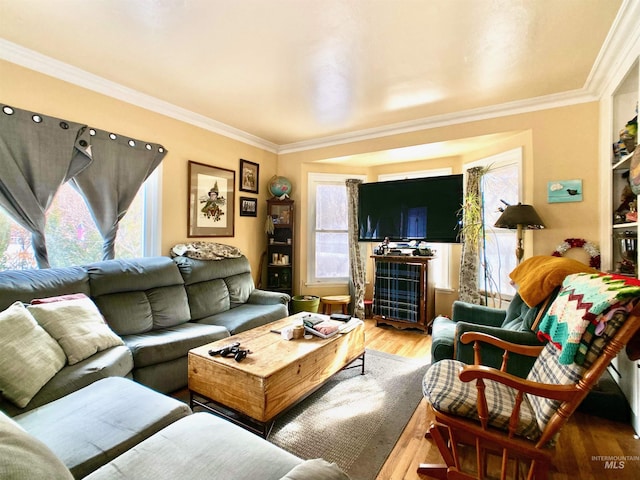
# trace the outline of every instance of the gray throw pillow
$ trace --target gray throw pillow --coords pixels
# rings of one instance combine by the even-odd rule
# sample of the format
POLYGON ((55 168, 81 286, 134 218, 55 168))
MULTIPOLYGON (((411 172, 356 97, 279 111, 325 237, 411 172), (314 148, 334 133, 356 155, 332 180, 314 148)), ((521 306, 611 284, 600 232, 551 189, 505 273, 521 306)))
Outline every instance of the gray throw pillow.
POLYGON ((20 302, 16 302, 0 314, 0 394, 21 408, 25 407, 38 392, 66 363, 65 353, 58 344, 35 320, 20 302))

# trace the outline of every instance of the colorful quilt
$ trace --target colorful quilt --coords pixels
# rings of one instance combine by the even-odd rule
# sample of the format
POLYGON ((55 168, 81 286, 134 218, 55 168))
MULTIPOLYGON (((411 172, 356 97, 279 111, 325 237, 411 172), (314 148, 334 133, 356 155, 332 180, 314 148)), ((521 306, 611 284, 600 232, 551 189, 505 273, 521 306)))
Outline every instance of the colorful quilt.
POLYGON ((561 290, 539 325, 538 337, 542 340, 548 340, 554 343, 561 351, 558 361, 562 364, 569 364, 574 362, 579 349, 581 340, 591 322, 596 325, 603 317, 597 317, 607 311, 613 306, 619 306, 625 304, 629 301, 640 296, 640 283, 631 279, 614 275, 598 273, 599 274, 578 273, 567 276, 563 282, 561 290))

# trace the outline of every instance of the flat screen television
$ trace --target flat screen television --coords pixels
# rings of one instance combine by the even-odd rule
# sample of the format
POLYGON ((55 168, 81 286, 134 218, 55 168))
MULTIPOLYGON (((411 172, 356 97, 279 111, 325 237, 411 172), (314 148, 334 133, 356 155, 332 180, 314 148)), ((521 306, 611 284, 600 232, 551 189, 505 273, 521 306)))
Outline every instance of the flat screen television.
POLYGON ((463 174, 360 184, 359 189, 358 221, 359 227, 359 241, 368 242, 382 242, 386 237, 395 242, 417 240, 435 243, 460 243, 459 232, 461 224, 461 209, 463 202, 463 174))

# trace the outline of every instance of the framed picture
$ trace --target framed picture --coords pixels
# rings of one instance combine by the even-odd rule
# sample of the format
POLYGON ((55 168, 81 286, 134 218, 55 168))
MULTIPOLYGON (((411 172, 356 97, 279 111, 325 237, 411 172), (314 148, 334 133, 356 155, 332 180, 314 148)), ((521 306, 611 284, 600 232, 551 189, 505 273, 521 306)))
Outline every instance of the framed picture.
POLYGON ((200 163, 189 161, 189 188, 188 237, 230 237, 234 236, 235 171, 220 168, 200 163))
POLYGON ((578 202, 583 200, 582 180, 578 179, 570 180, 552 181, 548 182, 547 194, 548 196, 548 203, 578 202))
POLYGON ((241 191, 259 194, 259 165, 255 163, 242 159, 240 159, 240 183, 239 190, 241 191))
POLYGON ((244 216, 257 217, 257 199, 248 197, 240 197, 240 216, 244 216))

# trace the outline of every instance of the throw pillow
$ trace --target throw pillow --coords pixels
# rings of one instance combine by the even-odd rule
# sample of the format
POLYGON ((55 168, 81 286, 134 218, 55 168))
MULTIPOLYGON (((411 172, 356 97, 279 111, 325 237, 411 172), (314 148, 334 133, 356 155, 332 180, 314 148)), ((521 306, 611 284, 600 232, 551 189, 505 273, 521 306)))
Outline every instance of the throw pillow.
POLYGON ((81 293, 77 293, 75 294, 68 294, 52 297, 43 298, 39 299, 33 299, 30 303, 35 305, 36 304, 50 303, 69 300, 88 298, 85 294, 81 293))
POLYGON ((295 467, 284 476, 280 480, 347 480, 350 478, 334 463, 330 463, 323 459, 311 459, 303 462, 295 467))
POLYGON ((69 470, 57 456, 43 443, 23 430, 17 423, 0 411, 0 460, 0 479, 29 479, 72 480, 73 476, 69 470))
POLYGON ((29 311, 40 325, 59 343, 66 355, 70 365, 76 364, 98 352, 111 347, 124 344, 121 338, 114 333, 105 322, 97 307, 89 297, 78 299, 44 303, 28 306, 29 311))
POLYGON ((0 314, 0 391, 3 396, 21 408, 25 407, 44 385, 60 370, 64 367, 66 361, 65 354, 58 344, 35 320, 20 302, 16 302, 0 314))
POLYGON ((539 304, 552 293, 554 289, 561 285, 567 275, 578 273, 597 273, 597 270, 576 260, 564 257, 544 256, 540 255, 529 258, 520 263, 509 275, 511 279, 518 287, 518 292, 527 305, 531 307, 535 306, 539 304))

